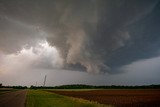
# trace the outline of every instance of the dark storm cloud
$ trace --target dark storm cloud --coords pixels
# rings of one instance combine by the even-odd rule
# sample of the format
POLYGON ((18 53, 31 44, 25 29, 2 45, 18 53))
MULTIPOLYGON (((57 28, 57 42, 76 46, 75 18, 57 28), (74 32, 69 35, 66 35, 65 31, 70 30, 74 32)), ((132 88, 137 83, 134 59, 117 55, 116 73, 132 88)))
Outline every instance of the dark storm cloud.
MULTIPOLYGON (((117 62, 118 58, 122 59, 126 52, 122 51, 116 55, 117 51, 122 49, 128 51, 135 48, 136 43, 133 44, 133 46, 129 46, 132 39, 136 38, 138 39, 134 41, 141 41, 143 38, 138 38, 140 34, 134 34, 134 28, 134 24, 137 31, 139 28, 139 24, 135 25, 135 23, 147 17, 147 15, 152 13, 154 9, 158 6, 158 0, 152 1, 154 0, 136 0, 132 1, 124 0, 113 0, 115 1, 107 0, 83 0, 79 1, 71 0, 65 0, 61 1, 55 0, 13 0, 0 0, 0 23, 1 21, 0 30, 0 49, 3 51, 8 51, 5 49, 15 49, 19 46, 38 39, 45 38, 49 43, 57 48, 60 52, 61 56, 64 60, 64 69, 70 69, 85 70, 89 72, 93 72, 97 73, 101 71, 106 71, 111 72, 111 67, 114 65, 119 65, 115 62, 117 62), (46 32, 46 35, 40 35, 38 31, 42 31, 46 32), (115 54, 116 58, 113 57, 115 54)), ((129 58, 125 58, 127 63, 134 60, 126 60, 129 58)), ((147 28, 142 27, 144 32, 147 28)), ((153 21, 153 18, 150 18, 149 21, 153 21)), ((136 59, 140 59, 143 57, 135 58, 136 59)), ((130 55, 127 56, 130 58, 130 55)), ((141 46, 140 44, 137 45, 141 46)))
POLYGON ((132 62, 141 59, 147 59, 151 57, 159 56, 160 38, 160 29, 159 31, 160 25, 160 3, 157 3, 157 4, 150 14, 149 14, 145 17, 138 21, 137 21, 131 26, 127 28, 130 32, 130 35, 132 35, 132 37, 129 44, 126 46, 122 48, 117 50, 111 55, 109 61, 108 59, 108 64, 113 67, 118 67, 132 62), (120 56, 122 57, 119 57, 120 56))

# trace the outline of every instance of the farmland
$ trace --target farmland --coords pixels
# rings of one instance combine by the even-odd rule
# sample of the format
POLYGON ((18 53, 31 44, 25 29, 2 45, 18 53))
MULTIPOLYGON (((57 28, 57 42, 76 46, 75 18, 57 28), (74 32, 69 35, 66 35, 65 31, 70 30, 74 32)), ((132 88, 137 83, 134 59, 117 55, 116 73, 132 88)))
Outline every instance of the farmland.
POLYGON ((137 107, 141 106, 150 107, 159 107, 160 105, 160 90, 158 89, 100 89, 51 89, 44 89, 46 90, 39 89, 33 90, 35 89, 21 90, 7 89, 3 89, 5 93, 1 94, 0 97, 0 106, 7 107, 11 105, 17 107, 24 107, 24 103, 26 107, 114 107, 112 106, 119 107, 137 107), (18 102, 21 100, 21 103, 18 102))
POLYGON ((56 90, 57 91, 51 91, 50 89, 50 92, 56 93, 62 95, 69 96, 73 97, 80 98, 92 101, 95 101, 102 104, 107 104, 114 105, 119 107, 123 106, 122 107, 126 106, 128 107, 132 106, 133 107, 142 106, 146 106, 153 107, 160 106, 160 90, 148 89, 130 89, 113 89, 111 90, 101 90, 79 91, 63 91, 65 90, 60 91, 56 90))
POLYGON ((26 106, 27 107, 110 107, 112 106, 107 106, 93 102, 88 101, 83 99, 81 99, 70 97, 62 96, 64 95, 59 95, 54 93, 38 90, 29 90, 27 95, 26 106))

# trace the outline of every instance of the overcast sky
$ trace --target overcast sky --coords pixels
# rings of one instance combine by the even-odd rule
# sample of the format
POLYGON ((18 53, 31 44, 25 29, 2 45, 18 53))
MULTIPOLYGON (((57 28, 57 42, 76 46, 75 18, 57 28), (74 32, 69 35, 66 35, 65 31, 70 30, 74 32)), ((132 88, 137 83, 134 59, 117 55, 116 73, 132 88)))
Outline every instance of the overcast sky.
POLYGON ((79 84, 102 85, 137 85, 156 84, 160 84, 160 37, 160 0, 81 0, 77 1, 73 0, 0 0, 0 83, 7 85, 28 85, 26 86, 35 85, 42 85, 44 80, 44 76, 47 75, 46 85, 51 86, 69 84, 79 84))

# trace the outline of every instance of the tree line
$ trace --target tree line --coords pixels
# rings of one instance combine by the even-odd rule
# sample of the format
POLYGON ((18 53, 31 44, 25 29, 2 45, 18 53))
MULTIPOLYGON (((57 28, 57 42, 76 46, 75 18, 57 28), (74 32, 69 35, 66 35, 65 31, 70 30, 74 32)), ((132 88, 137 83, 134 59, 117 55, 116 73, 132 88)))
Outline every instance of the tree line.
POLYGON ((54 86, 33 86, 33 85, 29 87, 25 86, 4 86, 1 84, 0 83, 0 88, 6 88, 21 89, 28 89, 26 88, 35 89, 160 89, 160 85, 149 85, 133 86, 126 86, 118 85, 102 86, 95 86, 91 85, 77 84, 68 85, 54 86))
POLYGON ((27 89, 29 87, 25 86, 2 86, 2 84, 0 84, 0 88, 6 88, 19 89, 27 89))
POLYGON ((149 85, 135 86, 118 86, 114 85, 108 86, 98 86, 88 85, 78 84, 74 84, 72 85, 68 85, 54 86, 55 87, 51 86, 50 87, 44 86, 46 87, 40 86, 31 86, 30 89, 160 89, 160 85, 149 85))

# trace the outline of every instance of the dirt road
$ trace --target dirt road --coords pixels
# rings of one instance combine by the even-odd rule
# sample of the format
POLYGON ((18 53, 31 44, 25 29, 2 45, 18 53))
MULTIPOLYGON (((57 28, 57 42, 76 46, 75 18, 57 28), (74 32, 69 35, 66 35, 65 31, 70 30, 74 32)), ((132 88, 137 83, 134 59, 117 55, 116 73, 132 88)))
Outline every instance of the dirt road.
POLYGON ((11 92, 4 94, 0 95, 0 107, 24 107, 25 105, 26 93, 27 95, 27 90, 21 90, 19 91, 11 92))

